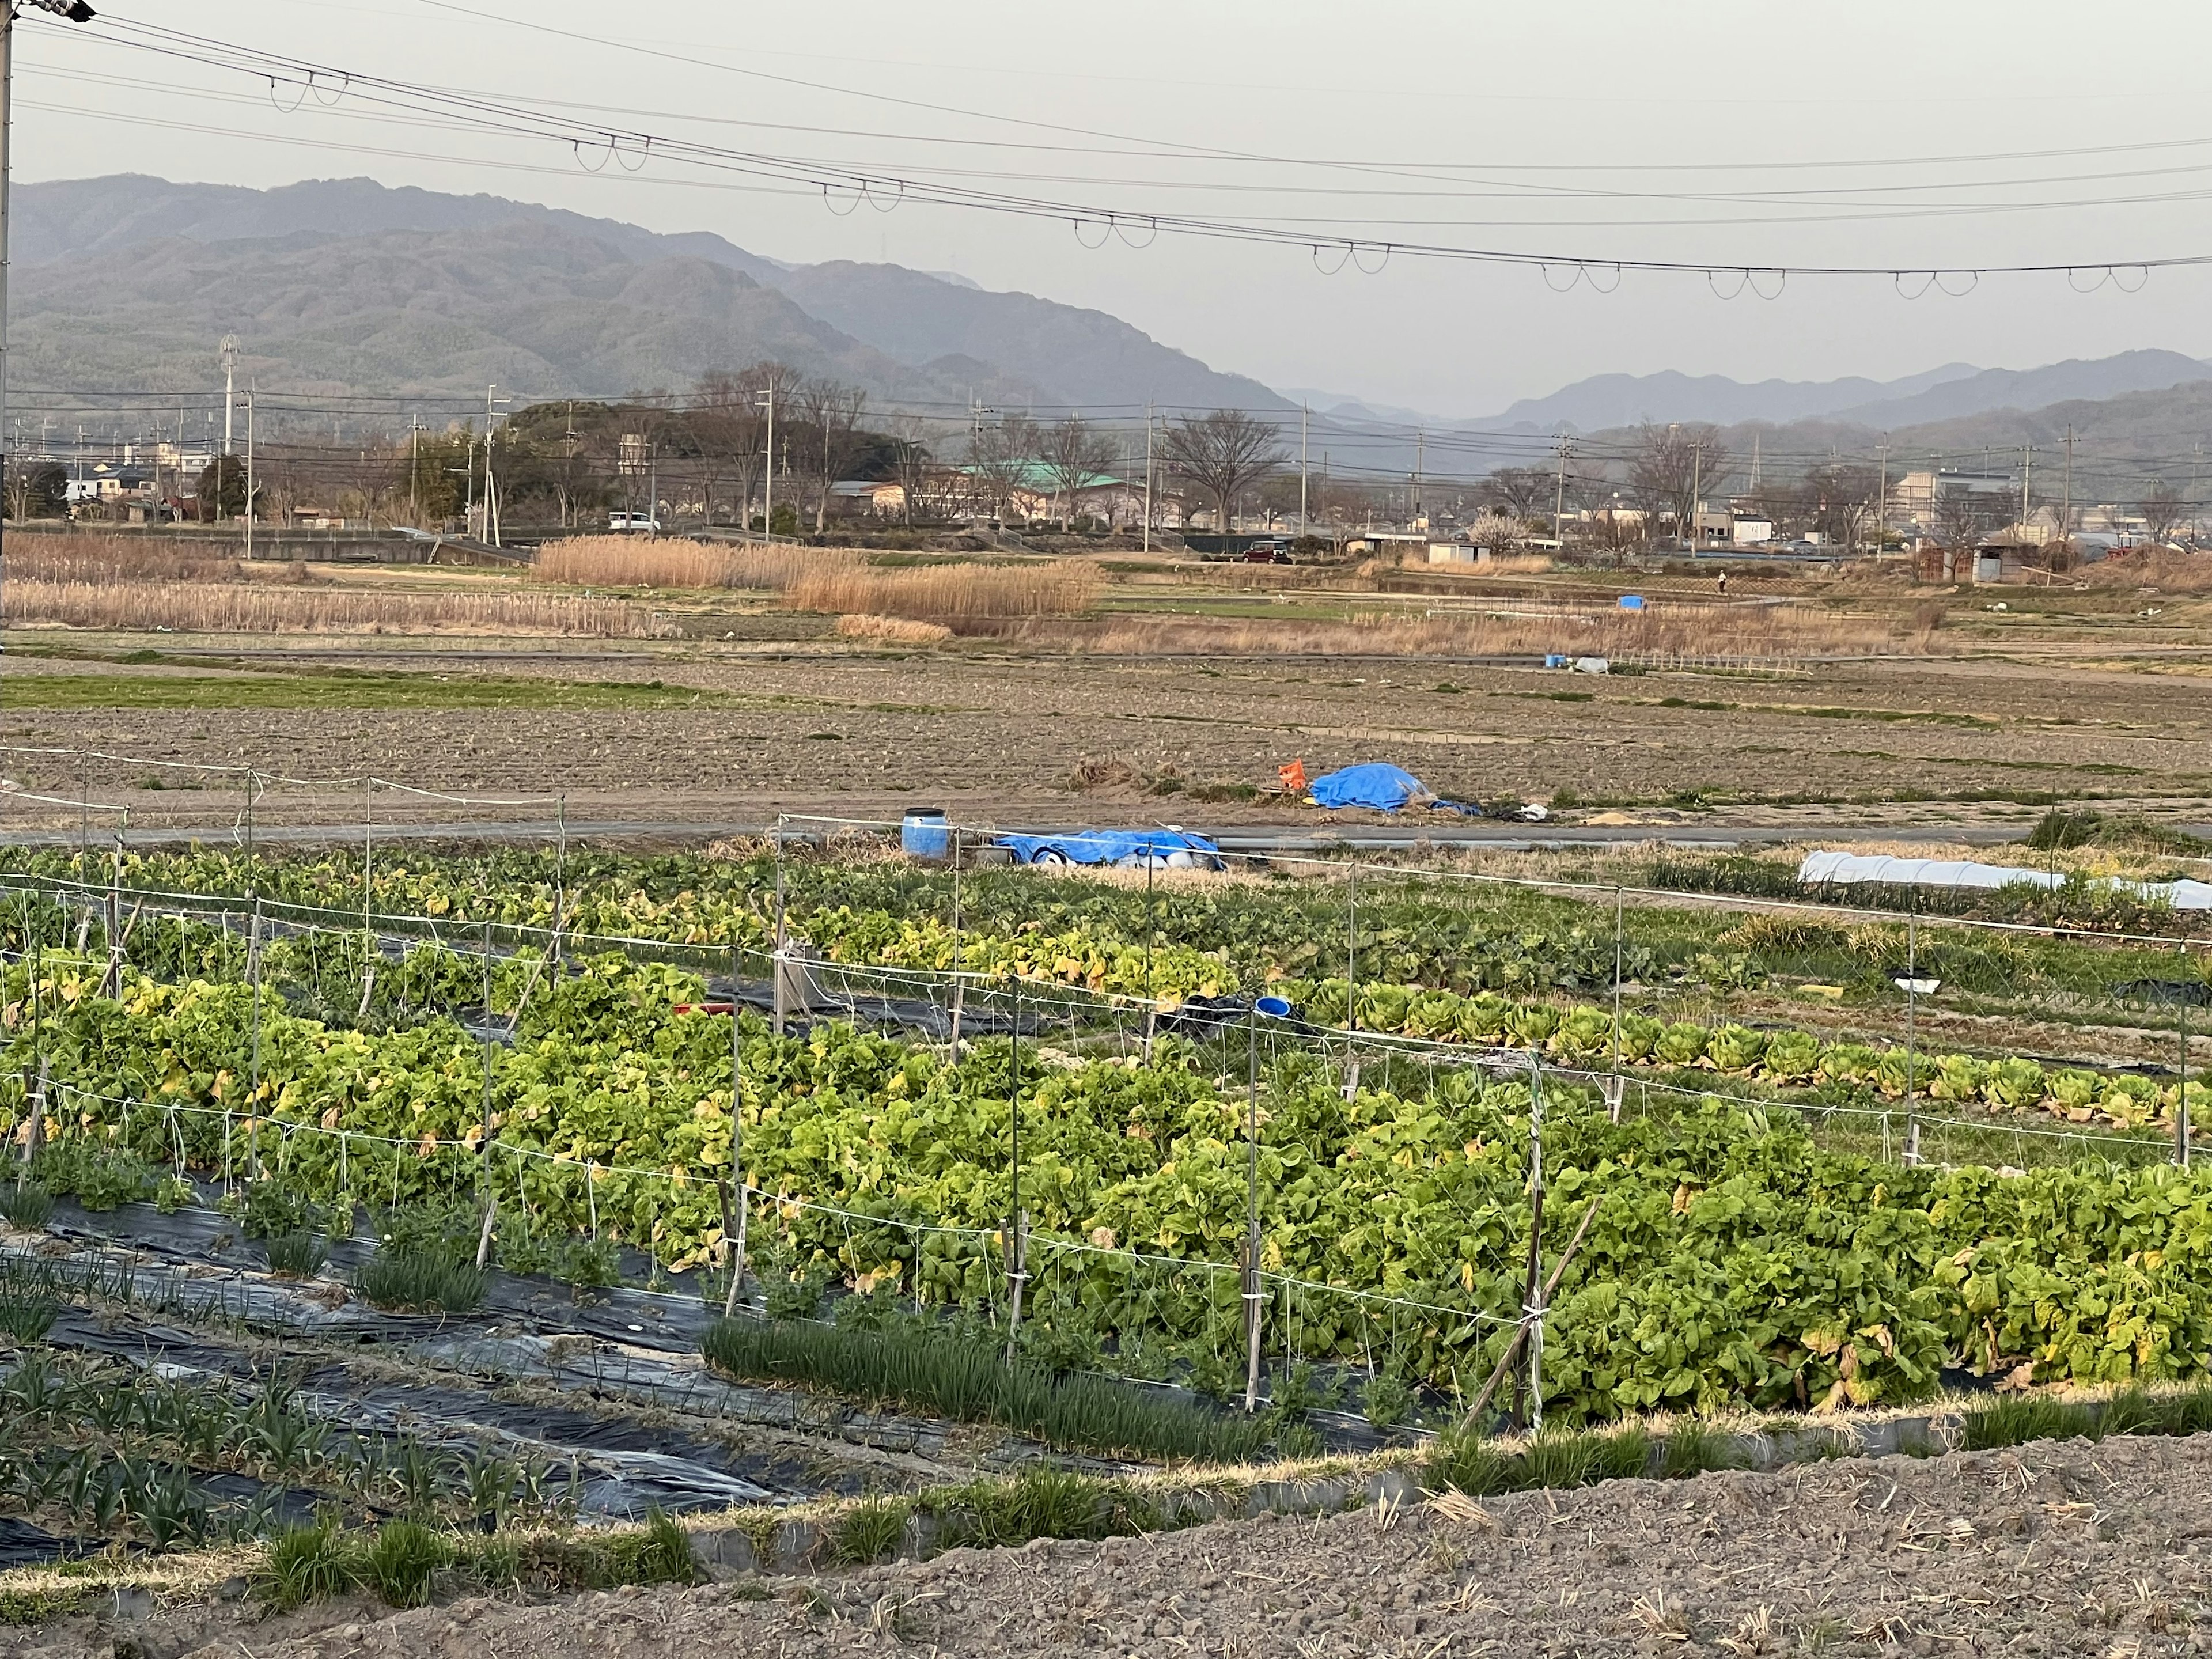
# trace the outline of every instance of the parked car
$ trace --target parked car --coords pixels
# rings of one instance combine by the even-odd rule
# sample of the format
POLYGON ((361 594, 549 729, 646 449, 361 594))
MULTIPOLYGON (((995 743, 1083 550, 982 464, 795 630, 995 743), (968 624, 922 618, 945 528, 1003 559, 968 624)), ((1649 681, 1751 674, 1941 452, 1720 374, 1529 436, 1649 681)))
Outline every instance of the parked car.
POLYGON ((616 532, 641 532, 650 534, 659 534, 662 526, 651 513, 615 511, 609 514, 609 531, 616 532))

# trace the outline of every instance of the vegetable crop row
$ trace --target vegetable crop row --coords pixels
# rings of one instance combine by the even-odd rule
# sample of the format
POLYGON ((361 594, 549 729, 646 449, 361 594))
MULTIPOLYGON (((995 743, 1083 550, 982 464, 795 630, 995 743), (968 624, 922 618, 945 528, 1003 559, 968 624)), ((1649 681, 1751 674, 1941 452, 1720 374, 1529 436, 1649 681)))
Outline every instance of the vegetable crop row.
MULTIPOLYGON (((1946 1369, 2086 1382, 2203 1376, 2212 1334, 2212 1172, 2175 1170, 1902 1168, 1816 1146, 1789 1114, 1708 1100, 1626 1123, 1610 1122, 1592 1090, 1548 1090, 1547 1248, 1556 1252, 1591 1198, 1597 1218, 1552 1308, 1545 1370, 1556 1410, 1601 1419, 1655 1407, 1884 1401, 1926 1395, 1946 1369)), ((501 1245, 599 1229, 677 1265, 715 1258, 732 1166, 731 1030, 725 1018, 672 1011, 701 994, 693 976, 614 958, 586 964, 532 1003, 513 1048, 490 1050, 490 1144, 483 1150, 486 1048, 448 1021, 375 1036, 299 1018, 264 993, 258 1091, 252 1088, 251 993, 238 985, 128 981, 120 1000, 100 997, 92 967, 48 963, 38 1041, 57 1080, 144 1106, 70 1094, 46 1131, 154 1164, 242 1169, 248 1146, 264 1175, 322 1198, 381 1201, 489 1187, 501 1195, 501 1245)), ((1269 1351, 1367 1365, 1449 1389, 1486 1373, 1519 1310, 1529 1211, 1528 1087, 1453 1067, 1425 1092, 1355 1091, 1309 1053, 1284 1051, 1262 1078, 1258 1170, 1269 1351)), ((1242 1308, 1233 1261, 1247 1222, 1244 1079, 1216 1074, 1204 1051, 1169 1042, 1151 1065, 1023 1048, 1021 1199, 1033 1225, 1028 1327, 1127 1370, 1225 1389, 1240 1370, 1242 1308)), ((987 1309, 1004 1285, 1000 1230, 1012 1208, 1008 1044, 980 1042, 962 1059, 830 1024, 780 1039, 748 1018, 741 1047, 744 1178, 774 1200, 754 1211, 750 1262, 762 1279, 987 1309)), ((4 1103, 34 1062, 25 968, 4 978, 4 1103)))

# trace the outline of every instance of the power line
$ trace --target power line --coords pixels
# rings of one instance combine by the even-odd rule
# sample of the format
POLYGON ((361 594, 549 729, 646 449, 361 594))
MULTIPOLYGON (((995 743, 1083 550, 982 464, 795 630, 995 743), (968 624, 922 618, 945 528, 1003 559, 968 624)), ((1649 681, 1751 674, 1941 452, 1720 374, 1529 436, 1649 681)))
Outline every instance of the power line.
MULTIPOLYGON (((1395 255, 1531 268, 1597 285, 1626 271, 1699 275, 1772 297, 1790 276, 1885 276, 1899 287, 1972 285, 1985 276, 2101 273, 2100 282, 2128 273, 2146 280, 2150 270, 2212 264, 2212 253, 1972 264, 1705 262, 1468 245, 1345 232, 1345 220, 1297 221, 1255 216, 1232 218, 1106 206, 1094 202, 1038 197, 900 172, 709 144, 647 130, 605 125, 520 100, 441 89, 336 68, 112 16, 100 39, 263 80, 296 91, 293 110, 313 98, 327 108, 349 98, 392 109, 434 110, 447 119, 501 136, 567 143, 580 166, 609 167, 639 172, 655 156, 684 166, 817 191, 832 210, 855 211, 864 200, 886 211, 908 201, 1069 222, 1079 235, 1144 246, 1163 231, 1180 237, 1305 248, 1327 272, 1351 264, 1373 273, 1395 255)), ((1281 163, 1287 159, 1179 145, 1169 152, 1212 159, 1281 163)), ((976 112, 894 98, 938 112, 974 117, 976 112)), ((1069 128, 1088 137, 1127 137, 1069 128)), ((545 24, 520 25, 562 34, 545 24)), ((2005 210, 1987 204, 1972 211, 2005 210)))

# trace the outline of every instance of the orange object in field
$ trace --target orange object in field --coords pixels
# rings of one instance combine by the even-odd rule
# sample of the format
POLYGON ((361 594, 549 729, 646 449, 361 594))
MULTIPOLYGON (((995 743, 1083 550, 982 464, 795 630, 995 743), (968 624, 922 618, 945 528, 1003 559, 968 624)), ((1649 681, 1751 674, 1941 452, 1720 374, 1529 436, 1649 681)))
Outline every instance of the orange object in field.
POLYGON ((1303 796, 1308 789, 1309 782, 1303 759, 1299 757, 1279 768, 1279 780, 1282 793, 1291 797, 1303 796))

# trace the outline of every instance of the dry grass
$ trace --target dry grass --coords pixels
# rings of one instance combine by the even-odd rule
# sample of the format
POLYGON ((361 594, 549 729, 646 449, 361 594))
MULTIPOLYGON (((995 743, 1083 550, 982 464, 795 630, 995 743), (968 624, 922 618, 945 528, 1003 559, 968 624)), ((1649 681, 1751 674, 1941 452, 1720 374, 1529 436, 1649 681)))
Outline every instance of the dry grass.
POLYGON ((533 580, 576 586, 782 590, 808 576, 856 568, 856 556, 848 551, 775 545, 749 546, 630 535, 572 537, 544 544, 530 570, 533 580))
POLYGON ((643 608, 613 600, 529 593, 374 592, 268 583, 149 580, 78 581, 19 577, 11 569, 5 599, 10 624, 42 624, 106 630, 194 633, 448 633, 610 638, 671 637, 681 630, 643 608))
POLYGON ((911 619, 869 614, 850 614, 839 617, 834 631, 839 637, 896 643, 935 644, 951 638, 953 629, 943 624, 911 619))
POLYGON ((2113 555, 2084 568, 2075 577, 2095 587, 2154 587, 2162 593, 2212 593, 2212 554, 2182 552, 2160 548, 2113 555))
POLYGON ((1034 617, 1079 616, 1093 605, 1099 587, 1099 572, 1086 562, 1041 566, 996 566, 962 564, 898 569, 878 569, 855 565, 808 573, 786 589, 787 600, 795 608, 811 611, 901 617, 943 623, 959 631, 981 631, 978 626, 1034 617))
POLYGON ((72 532, 11 534, 6 549, 9 579, 41 579, 52 581, 98 583, 134 580, 161 580, 203 582, 249 580, 248 569, 234 551, 218 545, 212 548, 150 536, 72 532))
POLYGON ((1377 611, 1341 621, 1249 621, 1191 617, 1121 617, 1087 625, 1048 621, 1024 623, 999 630, 1029 641, 1108 654, 1262 655, 1270 653, 1446 655, 1528 654, 1558 652, 1622 659, 1672 654, 1782 659, 1926 651, 1930 631, 1801 607, 1692 605, 1651 606, 1641 612, 1608 611, 1534 616, 1468 613, 1425 616, 1377 611))

